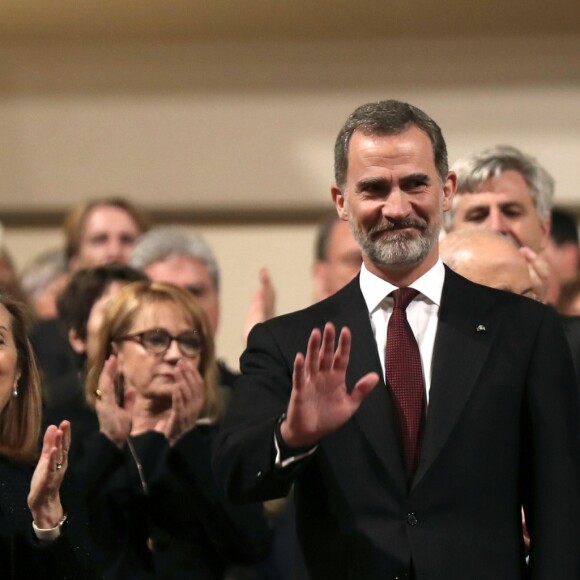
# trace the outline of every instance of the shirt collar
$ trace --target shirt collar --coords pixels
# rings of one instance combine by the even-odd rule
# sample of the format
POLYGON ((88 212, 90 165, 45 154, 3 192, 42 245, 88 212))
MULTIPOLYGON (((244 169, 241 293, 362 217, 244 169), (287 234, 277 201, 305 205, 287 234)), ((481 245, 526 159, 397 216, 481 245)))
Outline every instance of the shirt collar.
MULTIPOLYGON (((398 288, 385 280, 371 273, 363 263, 360 274, 360 283, 361 291, 365 300, 369 313, 373 312, 391 292, 398 288)), ((434 266, 409 286, 417 290, 429 301, 440 307, 443 284, 445 276, 445 269, 440 257, 434 266)))

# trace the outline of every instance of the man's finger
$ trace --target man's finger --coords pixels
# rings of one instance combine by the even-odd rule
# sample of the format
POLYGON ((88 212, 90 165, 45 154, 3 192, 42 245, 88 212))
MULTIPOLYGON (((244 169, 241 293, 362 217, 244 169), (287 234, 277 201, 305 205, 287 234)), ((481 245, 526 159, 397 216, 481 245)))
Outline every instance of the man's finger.
POLYGON ((305 368, 308 373, 312 375, 316 375, 319 367, 319 356, 321 344, 321 333, 319 329, 315 328, 311 333, 308 343, 305 360, 305 368))
POLYGON ((349 327, 343 327, 339 336, 338 345, 333 360, 333 368, 338 371, 345 371, 347 367, 349 359, 352 340, 352 336, 349 327))
POLYGON ((327 323, 324 328, 321 347, 319 355, 319 371, 326 371, 330 370, 332 364, 334 353, 334 345, 336 332, 333 324, 327 323))
POLYGON ((297 353, 295 358, 293 370, 293 390, 299 392, 303 389, 304 383, 304 377, 305 359, 303 353, 297 353))
POLYGON ((376 386, 379 381, 379 375, 375 372, 371 372, 361 378, 356 384, 350 395, 351 401, 356 409, 376 386))

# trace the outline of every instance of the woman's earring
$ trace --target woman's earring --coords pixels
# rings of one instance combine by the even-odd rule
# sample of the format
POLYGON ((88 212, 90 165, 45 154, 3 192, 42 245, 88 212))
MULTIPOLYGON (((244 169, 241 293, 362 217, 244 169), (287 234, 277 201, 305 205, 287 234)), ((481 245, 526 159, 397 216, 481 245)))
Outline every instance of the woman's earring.
POLYGON ((18 373, 18 374, 15 378, 15 379, 12 392, 12 395, 15 399, 18 395, 18 385, 20 378, 20 373, 18 373))

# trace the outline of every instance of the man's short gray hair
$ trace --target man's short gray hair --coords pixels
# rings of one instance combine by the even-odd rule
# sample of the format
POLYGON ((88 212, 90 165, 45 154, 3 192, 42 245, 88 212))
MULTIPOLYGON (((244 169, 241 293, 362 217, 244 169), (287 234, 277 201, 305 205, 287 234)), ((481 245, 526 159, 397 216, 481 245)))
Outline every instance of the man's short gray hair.
POLYGON ((68 264, 63 249, 52 249, 41 253, 25 266, 20 278, 21 285, 24 292, 32 301, 36 300, 47 287, 58 278, 68 272, 68 264))
POLYGON ((184 228, 177 226, 160 226, 152 229, 139 237, 134 249, 129 263, 132 267, 143 270, 152 263, 162 260, 174 255, 198 259, 205 264, 214 284, 216 291, 219 291, 220 275, 217 262, 210 246, 200 234, 189 232, 184 228))
POLYGON ((524 153, 515 147, 507 145, 498 145, 498 146, 458 159, 451 168, 457 174, 458 182, 456 197, 450 211, 444 214, 444 221, 445 229, 450 231, 453 227, 456 204, 460 195, 470 193, 477 192, 486 181, 509 170, 514 170, 521 174, 529 188, 540 222, 549 221, 554 192, 554 181, 552 177, 539 163, 535 158, 524 153))

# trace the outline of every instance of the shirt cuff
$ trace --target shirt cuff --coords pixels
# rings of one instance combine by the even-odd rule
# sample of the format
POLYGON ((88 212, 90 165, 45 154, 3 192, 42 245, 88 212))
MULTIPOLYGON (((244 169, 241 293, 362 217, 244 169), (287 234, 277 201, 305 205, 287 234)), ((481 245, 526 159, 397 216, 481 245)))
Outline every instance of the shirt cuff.
POLYGON ((274 435, 274 443, 276 451, 275 462, 275 467, 280 468, 285 468, 312 455, 318 449, 318 444, 308 448, 293 449, 288 447, 283 440, 280 430, 281 423, 286 419, 286 415, 284 412, 277 420, 274 435))
POLYGON ((46 529, 38 528, 33 520, 32 524, 33 530, 38 540, 46 542, 50 542, 55 540, 59 538, 62 532, 62 528, 65 523, 67 519, 66 513, 55 527, 46 529))

